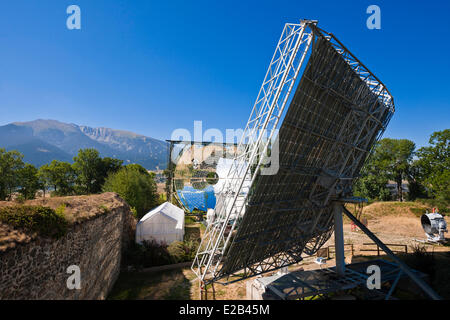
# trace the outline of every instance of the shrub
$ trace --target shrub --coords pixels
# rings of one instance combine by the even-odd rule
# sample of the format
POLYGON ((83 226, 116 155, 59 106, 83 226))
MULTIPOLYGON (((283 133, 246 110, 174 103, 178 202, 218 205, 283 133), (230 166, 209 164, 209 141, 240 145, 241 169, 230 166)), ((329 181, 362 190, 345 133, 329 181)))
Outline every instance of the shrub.
POLYGON ((13 206, 9 207, 0 208, 0 221, 16 228, 23 229, 31 232, 35 232, 44 237, 59 238, 65 235, 67 232, 69 224, 62 213, 47 207, 37 206, 13 206))
POLYGON ((194 226, 190 225, 185 226, 185 228, 184 241, 188 242, 191 241, 200 242, 201 240, 201 226, 203 226, 203 224, 202 224, 194 226))
POLYGON ((183 242, 179 241, 175 241, 169 245, 163 244, 156 241, 145 241, 141 244, 137 244, 133 242, 126 251, 123 260, 124 267, 131 265, 138 269, 169 264, 191 261, 194 259, 198 246, 197 241, 187 241, 183 242))
POLYGON ((155 241, 144 241, 143 244, 131 243, 124 256, 124 265, 132 265, 138 269, 143 268, 164 265, 174 263, 167 249, 167 245, 159 243, 155 241))
POLYGON ((130 206, 136 210, 138 219, 140 219, 143 215, 156 206, 157 202, 156 184, 152 176, 145 171, 136 166, 126 166, 119 170, 119 171, 109 175, 103 187, 103 192, 115 192, 121 196, 130 206))
POLYGON ((128 247, 125 252, 123 256, 122 264, 126 266, 133 266, 138 269, 144 267, 145 247, 142 245, 132 242, 128 247))
POLYGON ((174 242, 168 247, 168 251, 176 263, 183 262, 192 261, 195 257, 197 250, 198 246, 198 242, 189 240, 190 241, 182 241, 184 242, 178 241, 174 242))
POLYGON ((420 217, 424 214, 425 214, 425 209, 422 208, 412 207, 411 206, 410 210, 415 216, 420 217))
POLYGON ((59 216, 64 216, 65 211, 66 207, 66 204, 62 203, 64 204, 62 204, 55 210, 56 214, 61 215, 59 216))
POLYGON ((161 193, 163 194, 160 194, 156 197, 158 197, 156 205, 158 206, 166 202, 167 201, 167 197, 165 193, 161 193))
POLYGON ((175 263, 184 262, 186 257, 186 255, 185 246, 183 242, 179 241, 175 241, 170 244, 167 249, 170 255, 175 263))
POLYGON ((186 216, 185 217, 185 225, 195 224, 196 222, 195 218, 194 217, 186 216))
POLYGON ((24 196, 21 194, 20 194, 15 198, 15 202, 19 204, 24 204, 26 200, 25 196, 24 196))
POLYGON ((132 215, 136 218, 138 218, 138 214, 136 209, 133 207, 129 208, 131 209, 132 215))
POLYGON ((185 261, 192 261, 195 257, 199 246, 199 242, 194 240, 191 240, 183 242, 185 246, 185 251, 186 257, 185 261))
POLYGON ((437 207, 439 211, 439 213, 444 214, 446 214, 450 213, 450 202, 445 200, 439 199, 417 199, 416 201, 425 205, 429 207, 429 211, 430 213, 433 207, 437 207))

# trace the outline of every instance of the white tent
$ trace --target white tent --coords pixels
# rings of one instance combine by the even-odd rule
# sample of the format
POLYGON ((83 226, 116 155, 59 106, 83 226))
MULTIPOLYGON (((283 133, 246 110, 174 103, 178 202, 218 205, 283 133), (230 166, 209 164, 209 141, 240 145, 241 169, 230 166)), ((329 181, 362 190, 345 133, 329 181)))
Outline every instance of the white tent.
POLYGON ((154 240, 161 243, 169 244, 175 241, 183 241, 184 233, 184 210, 168 202, 165 202, 145 215, 138 223, 136 227, 136 242, 141 243, 145 240, 149 241, 154 240))

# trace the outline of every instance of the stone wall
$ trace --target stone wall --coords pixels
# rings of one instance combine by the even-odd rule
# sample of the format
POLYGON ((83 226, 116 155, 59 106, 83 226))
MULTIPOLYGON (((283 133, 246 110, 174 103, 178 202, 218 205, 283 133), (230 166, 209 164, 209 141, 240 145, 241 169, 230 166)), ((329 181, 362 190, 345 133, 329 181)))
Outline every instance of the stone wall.
MULTIPOLYGON (((97 196, 93 196, 85 201, 89 206, 90 214, 82 219, 75 218, 69 232, 63 237, 57 240, 51 239, 45 239, 35 236, 25 243, 19 243, 0 252, 0 299, 104 299, 112 287, 120 271, 121 253, 126 244, 133 240, 135 223, 128 205, 114 193, 109 193, 97 196), (81 277, 81 289, 67 289, 67 279, 72 275, 67 272, 67 268, 72 265, 79 265, 81 277)), ((63 202, 73 209, 78 197, 67 197, 63 202)), ((78 213, 81 207, 76 206, 78 213)))

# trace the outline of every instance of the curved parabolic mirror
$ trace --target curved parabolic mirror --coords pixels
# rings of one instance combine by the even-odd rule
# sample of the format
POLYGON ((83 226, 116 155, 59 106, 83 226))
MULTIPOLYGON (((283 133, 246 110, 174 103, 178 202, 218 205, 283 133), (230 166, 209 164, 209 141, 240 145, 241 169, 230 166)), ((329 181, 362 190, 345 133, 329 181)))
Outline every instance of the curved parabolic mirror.
MULTIPOLYGON (((224 151, 224 145, 217 143, 207 145, 187 143, 173 151, 177 153, 172 159, 176 163, 174 172, 173 185, 175 192, 175 196, 181 206, 188 212, 201 211, 205 212, 209 209, 214 209, 216 204, 216 195, 218 188, 220 177, 217 166, 220 161, 229 151, 224 151)), ((226 176, 226 173, 221 176, 226 176)))

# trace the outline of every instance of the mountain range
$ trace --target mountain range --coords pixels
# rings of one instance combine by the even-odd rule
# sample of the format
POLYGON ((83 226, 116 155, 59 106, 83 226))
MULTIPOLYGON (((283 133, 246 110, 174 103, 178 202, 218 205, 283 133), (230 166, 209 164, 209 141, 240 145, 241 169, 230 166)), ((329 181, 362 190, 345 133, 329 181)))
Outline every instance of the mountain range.
POLYGON ((0 148, 20 151, 24 156, 24 161, 38 167, 53 160, 72 162, 74 157, 80 149, 91 148, 97 149, 102 157, 111 157, 124 160, 124 164, 137 163, 149 170, 162 169, 166 168, 168 147, 167 142, 130 132, 106 128, 94 128, 61 122, 54 120, 39 120, 27 122, 15 122, 0 127, 0 148))

